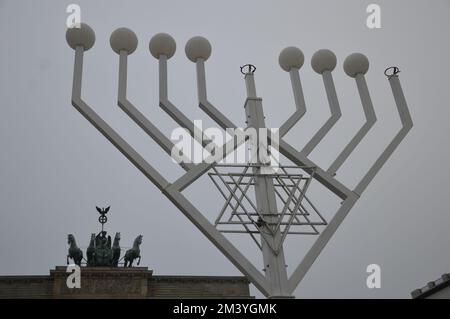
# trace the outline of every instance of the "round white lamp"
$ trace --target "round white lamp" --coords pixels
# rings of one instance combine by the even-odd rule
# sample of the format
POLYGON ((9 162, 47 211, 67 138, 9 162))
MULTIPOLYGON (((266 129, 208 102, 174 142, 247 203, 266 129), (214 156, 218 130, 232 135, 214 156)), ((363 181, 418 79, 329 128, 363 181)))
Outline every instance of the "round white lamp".
POLYGON ((110 41, 111 49, 119 55, 121 51, 125 51, 129 54, 132 54, 136 49, 138 44, 138 40, 136 34, 131 30, 127 28, 118 28, 111 34, 110 41))
POLYGON ((333 71, 336 66, 337 62, 337 59, 335 54, 331 51, 327 49, 321 49, 314 53, 314 54, 311 60, 311 65, 314 71, 318 73, 318 74, 322 74, 326 71, 333 71))
POLYGON ((351 77, 356 77, 358 73, 359 74, 366 74, 369 68, 369 62, 368 58, 364 55, 360 53, 355 53, 351 54, 345 59, 343 67, 346 74, 351 77))
POLYGON ((86 51, 93 47, 95 40, 95 33, 91 27, 85 23, 81 23, 79 28, 76 27, 68 28, 66 32, 66 40, 68 44, 71 48, 75 50, 78 46, 82 46, 84 49, 86 51))
POLYGON ((286 47, 288 48, 283 49, 279 55, 279 64, 282 69, 288 72, 293 68, 295 68, 299 69, 303 66, 304 62, 304 57, 303 53, 299 48, 295 47, 286 47))
POLYGON ((173 37, 166 33, 158 33, 152 37, 149 43, 149 49, 153 57, 157 58, 158 60, 161 55, 165 55, 168 60, 175 54, 176 50, 176 43, 173 37))
POLYGON ((199 58, 203 59, 205 61, 210 57, 212 49, 210 42, 205 38, 200 36, 197 36, 192 38, 186 43, 185 50, 186 55, 191 62, 196 62, 199 58))

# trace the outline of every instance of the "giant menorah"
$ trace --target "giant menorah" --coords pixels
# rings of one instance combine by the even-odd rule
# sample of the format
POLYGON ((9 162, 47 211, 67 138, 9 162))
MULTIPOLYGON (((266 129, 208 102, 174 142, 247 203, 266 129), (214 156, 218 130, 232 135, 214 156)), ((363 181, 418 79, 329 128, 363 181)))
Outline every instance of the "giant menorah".
MULTIPOLYGON (((238 127, 207 99, 205 71, 205 63, 211 55, 211 44, 204 37, 194 37, 187 42, 185 49, 186 55, 196 66, 199 107, 223 129, 235 129, 235 135, 222 145, 214 145, 208 136, 199 130, 190 119, 171 102, 168 97, 167 62, 176 52, 176 43, 170 35, 159 33, 150 40, 150 53, 159 61, 159 106, 209 152, 210 156, 199 163, 192 162, 190 157, 182 152, 176 152, 177 146, 167 137, 127 99, 127 68, 128 56, 136 50, 138 41, 136 36, 131 30, 120 28, 113 32, 110 39, 111 48, 119 55, 118 106, 168 154, 184 169, 185 173, 173 182, 169 182, 134 149, 81 98, 82 68, 84 53, 94 45, 95 33, 87 24, 81 24, 79 28, 68 28, 66 35, 67 42, 75 51, 72 97, 72 105, 161 191, 266 297, 291 297, 293 292, 360 196, 407 134, 413 125, 398 77, 399 70, 394 66, 387 75, 399 114, 402 127, 353 190, 338 181, 336 173, 375 123, 376 117, 365 78, 370 63, 364 55, 357 53, 349 55, 344 62, 344 70, 347 75, 355 79, 366 120, 364 124, 327 169, 321 168, 307 157, 342 116, 333 80, 332 73, 336 65, 336 56, 330 50, 319 50, 313 55, 311 63, 314 70, 322 76, 330 109, 331 116, 304 147, 300 152, 282 139, 303 116, 306 110, 299 72, 304 62, 304 55, 298 48, 289 47, 280 52, 279 63, 284 71, 288 72, 291 80, 296 110, 280 127, 277 140, 271 134, 268 139, 273 147, 294 164, 290 166, 277 165, 277 170, 266 169, 274 163, 260 158, 250 163, 231 165, 223 164, 223 160, 248 140, 248 136, 239 133, 238 127), (225 204, 213 223, 181 193, 204 174, 209 175, 225 200, 225 204), (283 244, 286 236, 292 234, 318 236, 290 277, 287 272, 283 244), (317 181, 341 200, 335 215, 327 222, 305 193, 312 180, 317 181), (264 265, 262 273, 230 240, 229 233, 245 233, 250 235, 261 250, 264 265)), ((253 65, 240 69, 245 75, 247 98, 244 104, 246 115, 247 128, 266 129, 261 100, 256 94, 253 65)))

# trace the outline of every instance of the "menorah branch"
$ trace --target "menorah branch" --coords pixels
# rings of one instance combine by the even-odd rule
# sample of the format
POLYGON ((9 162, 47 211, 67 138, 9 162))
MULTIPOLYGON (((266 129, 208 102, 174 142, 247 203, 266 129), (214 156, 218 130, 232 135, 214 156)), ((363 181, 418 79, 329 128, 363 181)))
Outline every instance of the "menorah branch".
MULTIPOLYGON (((172 141, 165 136, 153 123, 147 119, 145 115, 140 112, 127 98, 127 68, 128 52, 122 49, 119 53, 120 58, 119 65, 119 75, 118 98, 118 106, 140 127, 169 155, 172 156, 181 153, 177 151, 173 152, 175 147, 172 141)), ((175 160, 186 170, 192 167, 191 160, 183 154, 180 158, 175 160)))
POLYGON ((316 168, 314 178, 326 187, 336 195, 342 199, 346 199, 352 192, 351 190, 317 165, 289 144, 282 139, 280 139, 279 144, 279 149, 280 153, 284 155, 288 159, 294 163, 299 166, 308 167, 312 167, 316 168))
POLYGON ((364 124, 355 135, 342 151, 331 165, 327 171, 331 174, 336 174, 337 170, 341 167, 350 155, 356 148, 373 126, 377 120, 367 85, 364 75, 361 73, 355 76, 357 86, 364 112, 366 120, 364 124))
POLYGON ((394 98, 399 114, 402 126, 400 130, 382 153, 356 187, 354 192, 361 195, 392 154, 406 136, 413 126, 412 119, 407 104, 398 76, 394 75, 389 78, 389 81, 394 98))
POLYGON ((75 52, 75 56, 72 99, 72 105, 103 135, 134 165, 156 186, 161 190, 168 186, 169 182, 141 156, 117 133, 90 107, 81 99, 82 75, 84 47, 80 45, 74 46, 75 52))
POLYGON ((206 135, 204 135, 203 131, 197 127, 195 127, 194 123, 182 112, 169 100, 168 95, 168 85, 167 80, 168 76, 167 67, 167 56, 160 54, 158 60, 159 58, 159 74, 160 96, 160 100, 159 104, 162 109, 175 121, 182 127, 188 130, 193 138, 198 142, 210 152, 216 147, 206 135))
MULTIPOLYGON (((378 158, 349 197, 344 201, 339 209, 326 228, 320 235, 291 276, 289 280, 290 288, 293 291, 297 286, 299 282, 303 279, 307 272, 344 219, 357 200, 382 167, 411 129, 413 124, 401 86, 397 75, 392 75, 389 80, 401 121, 402 127, 387 147, 378 158)), ((363 96, 368 98, 368 91, 363 90, 363 96)), ((361 88, 368 88, 362 85, 361 88)), ((362 73, 357 74, 362 76, 362 73)), ((366 69, 364 73, 368 70, 366 69)))
POLYGON ((351 209, 356 202, 358 200, 359 196, 353 193, 346 199, 342 203, 340 207, 334 216, 329 222, 326 228, 322 232, 311 247, 303 258, 301 262, 295 269, 291 276, 289 278, 289 286, 291 293, 292 293, 304 277, 317 258, 320 254, 336 231, 351 209))
MULTIPOLYGON (((176 50, 176 45, 175 41, 170 35, 163 33, 159 33, 152 37, 149 44, 149 48, 152 55, 159 60, 159 78, 160 106, 180 125, 185 128, 190 132, 191 136, 199 142, 211 153, 219 147, 210 141, 210 139, 198 128, 176 107, 172 104, 168 98, 168 83, 167 60, 173 56, 176 50)), ((211 168, 214 164, 209 164, 212 162, 209 158, 215 158, 216 162, 221 160, 234 151, 246 141, 234 136, 231 141, 222 145, 222 149, 220 153, 223 156, 219 159, 216 154, 212 155, 201 163, 195 165, 195 168, 178 179, 174 184, 180 191, 191 184, 207 170, 211 168)), ((206 46, 206 51, 200 52, 202 56, 209 56, 208 51, 209 41, 206 46)), ((208 41, 202 38, 201 41, 208 41)), ((206 98, 206 89, 204 93, 206 98)))
POLYGON ((195 62, 196 64, 197 77, 198 93, 199 105, 202 110, 209 116, 221 127, 226 130, 228 128, 237 128, 237 126, 222 113, 213 105, 208 101, 207 97, 206 84, 205 67, 203 58, 196 58, 195 62))
MULTIPOLYGON (((219 162, 212 163, 207 159, 198 164, 176 180, 171 186, 181 192, 182 191, 194 182, 219 162)), ((235 137, 226 143, 223 147, 222 159, 236 150, 236 148, 243 144, 246 140, 246 137, 242 134, 233 136, 235 137)))
POLYGON ((307 156, 309 155, 328 133, 341 117, 341 113, 333 80, 331 72, 327 70, 323 72, 322 76, 331 113, 330 117, 316 133, 311 139, 304 147, 301 152, 307 156))
MULTIPOLYGON (((159 62, 160 105, 183 127, 187 128, 192 127, 190 133, 196 138, 204 133, 193 127, 193 123, 168 100, 167 67, 167 59, 171 58, 176 50, 176 45, 174 39, 169 35, 164 33, 160 33, 152 37, 149 46, 151 53, 159 62), (196 130, 202 132, 196 135, 196 130)), ((188 42, 187 48, 194 46, 194 49, 185 51, 191 53, 190 60, 197 63, 197 71, 203 67, 203 71, 197 72, 199 100, 209 104, 206 100, 206 92, 205 75, 203 61, 209 57, 211 50, 210 44, 206 39, 199 37, 195 37, 188 42), (194 45, 200 43, 200 50, 194 45)), ((212 155, 200 163, 173 183, 173 187, 180 192, 191 184, 214 165, 211 161, 212 155)), ((247 140, 239 137, 245 134, 233 135, 231 140, 223 145, 220 153, 223 157, 219 158, 214 154, 217 163, 233 152, 247 140)), ((219 147, 213 143, 209 143, 210 148, 206 149, 209 151, 213 148, 219 147)), ((233 124, 225 118, 225 122, 233 126, 223 128, 235 128, 234 124, 233 124)), ((205 145, 205 140, 208 144, 209 139, 203 135, 203 145, 205 145)), ((216 115, 225 117, 216 110, 216 115)), ((212 105, 208 105, 208 109, 212 108, 215 109, 212 105)))
POLYGON ((296 111, 280 126, 279 130, 280 138, 287 134, 292 127, 303 117, 306 112, 305 102, 298 68, 292 68, 289 72, 296 109, 296 111))
POLYGON ((174 204, 221 252, 244 274, 250 278, 253 284, 266 296, 269 296, 273 293, 269 283, 261 273, 240 251, 236 249, 226 237, 222 234, 178 191, 171 186, 162 191, 174 204))

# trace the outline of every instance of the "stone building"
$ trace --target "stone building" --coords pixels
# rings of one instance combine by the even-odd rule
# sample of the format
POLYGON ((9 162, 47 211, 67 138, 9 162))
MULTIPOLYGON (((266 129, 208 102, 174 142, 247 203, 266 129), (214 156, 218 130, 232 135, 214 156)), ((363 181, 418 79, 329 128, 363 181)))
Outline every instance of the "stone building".
POLYGON ((66 282, 69 275, 66 271, 67 267, 58 265, 54 270, 50 270, 50 275, 16 276, 0 276, 0 298, 103 298, 137 298, 141 299, 158 298, 250 298, 249 282, 245 277, 239 276, 160 276, 153 275, 153 271, 145 267, 118 268, 100 267, 81 267, 81 288, 68 288, 66 282))
POLYGON ((443 274, 438 280, 428 282, 427 285, 419 289, 414 290, 411 294, 413 299, 450 299, 450 274, 443 274))

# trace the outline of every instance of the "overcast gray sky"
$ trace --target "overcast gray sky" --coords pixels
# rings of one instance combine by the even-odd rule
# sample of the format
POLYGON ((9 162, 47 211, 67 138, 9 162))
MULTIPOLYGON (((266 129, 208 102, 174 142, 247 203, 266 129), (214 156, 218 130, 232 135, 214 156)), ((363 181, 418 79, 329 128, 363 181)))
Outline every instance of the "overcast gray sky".
MULTIPOLYGON (((80 246, 87 246, 90 233, 98 231, 96 206, 112 205, 106 230, 121 233, 123 246, 129 246, 138 233, 143 235, 142 264, 154 270, 155 274, 236 275, 238 271, 161 193, 72 107, 70 102, 74 52, 67 45, 65 39, 66 8, 71 2, 81 5, 83 22, 90 24, 97 36, 96 45, 85 55, 83 95, 86 101, 171 181, 183 172, 116 106, 118 57, 109 47, 109 36, 115 28, 125 26, 135 31, 139 39, 139 47, 129 60, 129 99, 168 134, 177 126, 158 106, 157 62, 148 51, 148 40, 158 32, 169 32, 177 42, 177 53, 169 62, 169 92, 171 100, 193 119, 203 119, 206 127, 214 125, 197 106, 195 67, 184 55, 184 45, 191 36, 202 35, 211 41, 213 52, 206 66, 209 99, 237 124, 244 125, 245 84, 238 67, 248 62, 257 66, 256 81, 258 95, 262 97, 268 126, 277 127, 294 111, 294 105, 288 75, 278 67, 278 54, 285 46, 299 46, 306 56, 301 75, 308 112, 286 139, 300 149, 330 115, 321 78, 312 71, 309 60, 315 51, 322 48, 332 49, 338 57, 338 66, 333 73, 343 117, 310 157, 326 168, 365 121, 354 81, 343 73, 342 62, 349 53, 363 52, 371 62, 367 80, 379 121, 338 174, 338 179, 353 188, 400 127, 393 98, 383 71, 387 66, 396 65, 402 70, 400 77, 415 127, 351 211, 295 292, 297 298, 383 298, 410 298, 409 292, 450 271, 450 256, 448 251, 450 215, 448 208, 450 184, 449 118, 450 114, 448 76, 450 69, 448 34, 450 30, 450 4, 449 0, 415 1, 348 0, 344 1, 122 1, 0 0, 0 37, 2 41, 0 56, 0 275, 45 274, 56 265, 64 265, 67 252, 67 234, 73 232, 80 246), (366 6, 374 2, 381 6, 382 29, 373 30, 366 28, 366 6), (370 290, 366 286, 366 266, 373 263, 380 264, 382 272, 382 287, 370 290)), ((207 180, 201 180, 186 192, 211 219, 223 204, 207 180)), ((295 268, 311 239, 293 236, 287 241, 286 252, 289 269, 295 268)), ((260 254, 252 242, 245 237, 234 242, 261 268, 260 254)), ((321 211, 330 214, 336 209, 321 190, 313 196, 321 211)), ((253 287, 252 293, 261 296, 253 287)))

